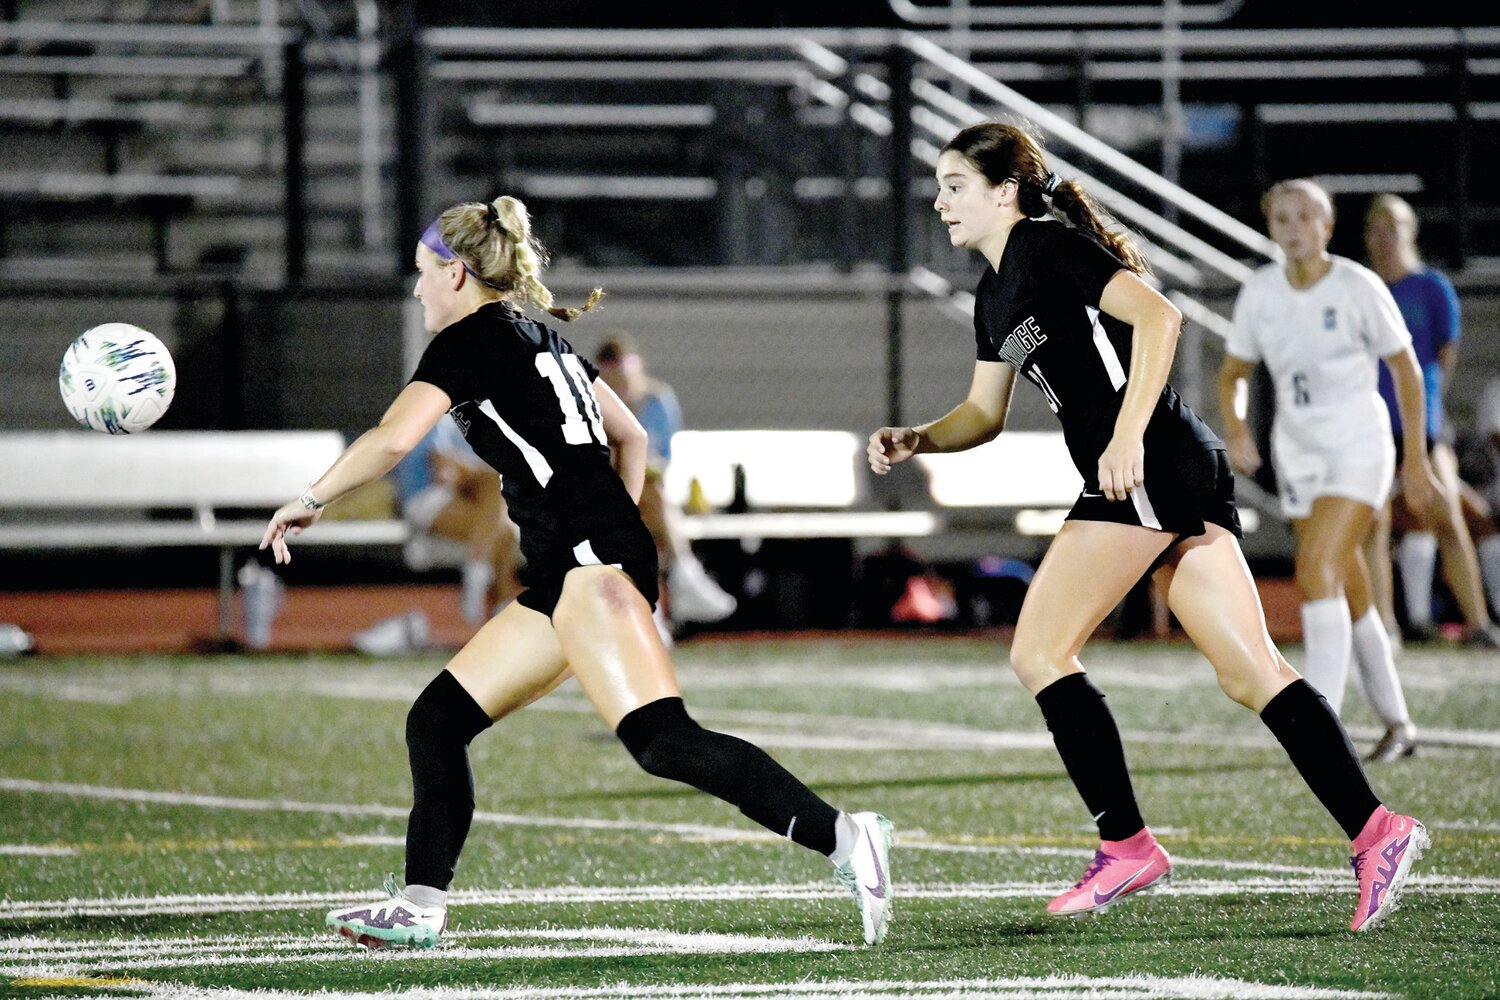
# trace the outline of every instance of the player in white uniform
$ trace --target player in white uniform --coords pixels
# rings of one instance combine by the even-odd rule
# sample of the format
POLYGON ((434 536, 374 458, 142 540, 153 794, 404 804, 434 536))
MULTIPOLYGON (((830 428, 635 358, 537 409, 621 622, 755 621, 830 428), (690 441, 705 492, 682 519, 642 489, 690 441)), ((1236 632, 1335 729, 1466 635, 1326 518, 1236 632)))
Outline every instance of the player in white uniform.
POLYGON ((1388 635, 1371 599, 1369 575, 1360 549, 1391 489, 1395 462, 1390 420, 1377 389, 1377 361, 1385 361, 1396 385, 1406 439, 1402 486, 1415 505, 1430 506, 1437 494, 1424 439, 1424 388, 1407 329, 1391 294, 1378 276, 1355 262, 1327 253, 1334 225, 1331 198, 1313 181, 1298 179, 1274 185, 1262 201, 1270 233, 1286 260, 1261 267, 1240 290, 1218 384, 1230 462, 1247 475, 1259 468, 1262 459, 1236 404, 1242 382, 1264 361, 1275 383, 1276 411, 1271 449, 1284 509, 1297 534, 1296 580, 1304 600, 1301 609, 1306 655, 1305 677, 1339 709, 1352 650, 1365 691, 1376 711, 1401 739, 1413 741, 1415 734, 1395 670, 1388 635))

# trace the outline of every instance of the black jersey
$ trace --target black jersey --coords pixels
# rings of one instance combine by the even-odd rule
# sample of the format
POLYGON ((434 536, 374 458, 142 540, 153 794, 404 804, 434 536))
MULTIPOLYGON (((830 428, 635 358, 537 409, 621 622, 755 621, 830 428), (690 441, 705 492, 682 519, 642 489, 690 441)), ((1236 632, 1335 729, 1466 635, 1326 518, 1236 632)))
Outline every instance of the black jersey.
POLYGON ((593 383, 599 372, 557 332, 500 302, 486 305, 438 333, 423 354, 412 380, 430 383, 446 392, 453 404, 450 414, 477 455, 500 472, 509 515, 519 529, 522 550, 529 564, 551 564, 570 553, 578 543, 620 526, 633 531, 640 526, 639 511, 613 466, 593 383))
MULTIPOLYGON (((980 361, 1008 363, 1039 387, 1063 427, 1065 440, 1087 491, 1098 492, 1098 460, 1111 439, 1123 399, 1131 353, 1131 328, 1098 309, 1104 287, 1125 264, 1087 235, 1058 222, 1023 219, 1012 228, 998 270, 987 268, 976 293, 975 320, 977 356, 980 361)), ((1153 462, 1190 452, 1224 448, 1222 443, 1168 384, 1153 410, 1144 438, 1148 476, 1153 462)))

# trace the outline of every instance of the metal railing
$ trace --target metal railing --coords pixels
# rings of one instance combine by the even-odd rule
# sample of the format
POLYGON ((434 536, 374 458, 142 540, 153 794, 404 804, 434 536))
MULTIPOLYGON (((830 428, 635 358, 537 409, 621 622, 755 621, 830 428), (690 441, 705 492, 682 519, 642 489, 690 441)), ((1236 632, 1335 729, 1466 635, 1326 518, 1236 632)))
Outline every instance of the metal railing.
MULTIPOLYGON (((1468 231, 1466 126, 1500 119, 1500 101, 1465 96, 1462 81, 1500 78, 1500 28, 1229 30, 1204 27, 1235 11, 1238 1, 1076 8, 952 5, 941 7, 890 0, 916 23, 948 26, 946 31, 890 31, 881 29, 571 30, 429 29, 404 37, 410 26, 377 24, 372 0, 358 0, 356 38, 323 40, 336 62, 358 72, 360 240, 366 250, 387 245, 393 226, 384 178, 390 153, 381 142, 381 75, 396 80, 398 158, 395 231, 403 232, 429 211, 422 188, 434 154, 426 101, 438 85, 481 86, 507 83, 715 81, 792 89, 865 134, 890 138, 892 102, 889 52, 902 48, 915 59, 910 92, 917 156, 926 158, 943 130, 1002 111, 1034 123, 1090 166, 1053 156, 1065 173, 1076 171, 1121 219, 1140 230, 1166 278, 1186 287, 1243 279, 1246 255, 1258 260, 1275 252, 1263 235, 1171 181, 1175 158, 1166 151, 1181 129, 1163 129, 1161 167, 1152 171, 1079 126, 1091 82, 1161 82, 1163 115, 1170 118, 1182 84, 1273 79, 1420 80, 1457 75, 1453 100, 1369 101, 1365 116, 1451 123, 1460 133, 1451 161, 1459 232, 1468 231), (1055 86, 1046 105, 996 78, 996 71, 1030 80, 1074 81, 1079 89, 1072 120, 1059 111, 1055 86), (969 28, 990 24, 1023 25, 1020 31, 959 30, 952 25, 961 13, 969 28), (1071 29, 1048 28, 1055 16, 1068 18, 1071 29)), ((95 46, 98 58, 2 56, 0 73, 41 69, 43 58, 86 63, 46 66, 61 73, 147 70, 176 75, 230 76, 244 53, 262 52, 266 92, 278 91, 290 78, 267 73, 302 36, 267 19, 257 27, 225 27, 15 22, 0 24, 0 43, 71 42, 95 46)), ((596 177, 576 171, 537 177, 538 190, 559 197, 714 199, 725 194, 713 177, 596 177)), ((1250 100, 1248 128, 1291 128, 1314 119, 1347 122, 1361 110, 1348 103, 1250 100)), ((567 109, 582 127, 611 108, 558 101, 476 103, 470 118, 475 124, 516 125, 518 117, 556 118, 567 109)), ((716 109, 699 101, 679 106, 639 102, 638 127, 715 126, 716 109)), ((799 198, 832 197, 838 190, 878 198, 884 178, 801 176, 790 178, 799 198)), ((1421 175, 1388 171, 1335 177, 1339 190, 1422 189, 1421 175)), ((286 179, 288 220, 305 192, 290 161, 286 179)), ((392 269, 405 269, 405 249, 392 252, 392 269)), ((1473 248, 1460 239, 1459 259, 1473 248)), ((300 56, 305 74, 311 49, 300 56)))
POLYGON ((921 5, 908 0, 888 0, 889 7, 906 24, 917 26, 943 25, 948 27, 1033 25, 1070 26, 1084 24, 1108 24, 1113 25, 1174 22, 1182 24, 1219 24, 1239 11, 1245 0, 1220 0, 1216 3, 1200 4, 1171 0, 1152 5, 1030 6, 1004 4, 976 7, 964 0, 949 0, 946 7, 921 5))

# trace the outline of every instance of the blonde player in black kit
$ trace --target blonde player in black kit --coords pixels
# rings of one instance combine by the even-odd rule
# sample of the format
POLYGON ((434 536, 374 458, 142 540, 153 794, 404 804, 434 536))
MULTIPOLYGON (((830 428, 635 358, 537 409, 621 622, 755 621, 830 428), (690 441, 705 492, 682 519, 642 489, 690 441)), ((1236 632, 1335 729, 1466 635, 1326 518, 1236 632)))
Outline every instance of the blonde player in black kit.
POLYGON ((645 474, 646 434, 628 409, 563 337, 519 310, 530 303, 565 321, 594 306, 598 290, 581 310, 557 307, 541 276, 545 259, 522 202, 504 196, 492 204, 466 203, 449 208, 430 225, 416 248, 417 287, 427 330, 435 334, 411 379, 375 428, 362 435, 303 495, 274 513, 262 542, 279 562, 290 562, 289 538, 316 523, 324 506, 386 473, 447 414, 456 421, 477 454, 502 474, 502 489, 526 559, 522 594, 483 627, 418 697, 407 718, 406 738, 415 791, 406 844, 406 888, 387 883, 391 899, 332 910, 327 924, 362 945, 434 946, 446 924, 447 891, 474 813, 474 786, 466 747, 495 721, 538 699, 572 676, 633 757, 648 773, 681 781, 730 802, 759 824, 832 858, 837 878, 859 903, 866 942, 879 943, 890 919, 889 822, 875 813, 844 814, 827 804, 761 750, 739 739, 703 729, 685 712, 670 660, 651 617, 657 591, 657 548, 636 507, 645 474))
POLYGON ((1176 308, 1142 279, 1147 265, 1128 237, 1109 231, 1079 185, 1051 174, 1033 137, 1006 123, 981 123, 958 132, 938 158, 936 208, 955 245, 979 251, 989 263, 975 298, 977 361, 968 397, 947 415, 918 427, 883 427, 871 435, 867 455, 877 475, 918 453, 962 451, 990 440, 1003 430, 1017 371, 1039 388, 1057 417, 1085 487, 1030 584, 1011 645, 1011 665, 1038 703, 1066 768, 1099 829, 1101 845, 1080 881, 1048 903, 1050 913, 1073 915, 1094 911, 1168 879, 1172 863, 1138 812, 1119 734, 1103 696, 1089 681, 1077 657, 1092 632, 1144 574, 1154 571, 1166 586, 1170 608, 1215 669, 1225 694, 1261 715, 1311 789, 1351 838, 1360 896, 1351 929, 1368 930, 1388 914, 1408 870, 1428 841, 1418 821, 1388 811, 1372 791, 1347 736, 1327 702, 1290 667, 1269 638, 1257 591, 1239 547, 1240 529, 1224 446, 1166 382, 1182 320, 1176 308), (1072 225, 1046 218, 1053 209, 1072 225))

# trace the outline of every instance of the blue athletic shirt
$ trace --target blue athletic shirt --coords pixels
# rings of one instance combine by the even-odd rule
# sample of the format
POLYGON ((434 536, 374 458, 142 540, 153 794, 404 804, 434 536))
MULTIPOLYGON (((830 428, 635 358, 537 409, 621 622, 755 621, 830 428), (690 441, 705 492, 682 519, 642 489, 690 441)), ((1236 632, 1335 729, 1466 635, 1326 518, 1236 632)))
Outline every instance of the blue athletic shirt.
MULTIPOLYGON (((1424 267, 1389 286, 1412 337, 1413 347, 1424 382, 1426 409, 1426 437, 1437 441, 1443 429, 1443 376, 1438 353, 1444 346, 1457 343, 1460 338, 1460 307, 1454 287, 1446 276, 1432 267, 1424 267)), ((1384 364, 1379 367, 1379 391, 1390 413, 1393 434, 1399 439, 1403 433, 1393 380, 1384 364)))
POLYGON ((671 439, 682 427, 682 418, 680 406, 674 391, 665 383, 652 379, 647 392, 634 413, 648 435, 648 465, 659 470, 665 467, 671 457, 671 439))

